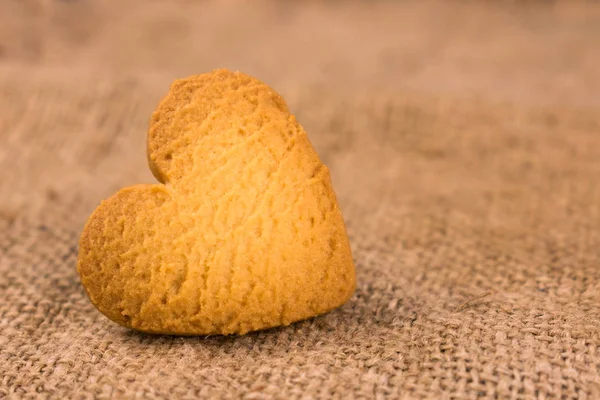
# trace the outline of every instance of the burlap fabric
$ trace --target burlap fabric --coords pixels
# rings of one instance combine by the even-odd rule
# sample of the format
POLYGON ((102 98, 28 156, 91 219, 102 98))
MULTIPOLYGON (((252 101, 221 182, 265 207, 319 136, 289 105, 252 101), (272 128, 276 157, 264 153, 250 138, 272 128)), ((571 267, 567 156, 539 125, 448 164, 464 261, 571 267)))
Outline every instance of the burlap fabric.
POLYGON ((266 3, 122 2, 4 1, 0 11, 0 397, 247 398, 513 398, 600 399, 600 48, 600 10, 597 6, 568 3, 416 3, 394 2, 266 3), (236 337, 183 338, 143 335, 114 325, 97 312, 86 298, 76 273, 77 239, 87 217, 99 201, 124 185, 153 181, 145 163, 144 144, 148 118, 172 79, 220 67, 239 69, 265 80, 283 94, 332 172, 333 180, 347 224, 357 268, 358 285, 354 297, 342 308, 324 316, 287 327, 236 337))

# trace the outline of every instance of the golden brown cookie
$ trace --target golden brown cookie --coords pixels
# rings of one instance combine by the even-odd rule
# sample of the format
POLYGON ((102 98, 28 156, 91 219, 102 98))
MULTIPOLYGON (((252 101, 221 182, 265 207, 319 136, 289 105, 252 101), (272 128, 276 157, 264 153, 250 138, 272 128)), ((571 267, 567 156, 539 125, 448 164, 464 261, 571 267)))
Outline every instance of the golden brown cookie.
POLYGON ((161 183, 124 188, 100 204, 88 220, 80 240, 78 268, 82 282, 93 304, 110 319, 122 325, 145 332, 189 335, 243 333, 290 323, 324 313, 341 305, 352 295, 355 285, 355 272, 345 227, 330 180, 329 171, 321 162, 303 130, 278 94, 262 82, 241 73, 218 70, 213 72, 176 81, 153 115, 148 134, 148 160, 152 172, 161 183))

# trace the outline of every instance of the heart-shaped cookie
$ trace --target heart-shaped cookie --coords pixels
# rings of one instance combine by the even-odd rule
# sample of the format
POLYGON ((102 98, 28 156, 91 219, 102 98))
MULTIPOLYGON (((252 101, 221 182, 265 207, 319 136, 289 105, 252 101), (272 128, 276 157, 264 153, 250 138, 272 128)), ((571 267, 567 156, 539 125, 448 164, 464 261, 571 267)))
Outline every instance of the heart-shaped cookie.
POLYGON ((355 272, 345 227, 331 184, 328 169, 321 163, 304 130, 289 112, 283 99, 267 85, 242 73, 219 70, 174 82, 169 93, 153 114, 148 134, 148 157, 151 170, 160 184, 127 187, 101 203, 88 220, 80 240, 78 271, 91 302, 110 319, 122 325, 145 332, 189 335, 242 333, 291 323, 321 314, 341 305, 351 296, 355 286, 355 272))

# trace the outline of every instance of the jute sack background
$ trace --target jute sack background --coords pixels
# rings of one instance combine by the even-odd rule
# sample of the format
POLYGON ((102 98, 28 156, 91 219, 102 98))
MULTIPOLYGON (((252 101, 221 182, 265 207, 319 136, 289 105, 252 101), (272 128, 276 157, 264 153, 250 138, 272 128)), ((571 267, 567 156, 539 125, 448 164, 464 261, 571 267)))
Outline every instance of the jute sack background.
POLYGON ((462 2, 189 2, 11 1, 0 5, 0 397, 249 398, 531 398, 600 399, 600 33, 600 6, 573 2, 466 3, 462 2), (173 79, 219 67, 238 69, 261 78, 283 94, 329 168, 347 224, 357 268, 358 286, 354 297, 340 309, 316 319, 242 337, 179 338, 143 335, 118 327, 99 314, 86 298, 75 271, 78 237, 85 220, 100 200, 126 185, 153 181, 145 162, 144 144, 148 118, 173 79))

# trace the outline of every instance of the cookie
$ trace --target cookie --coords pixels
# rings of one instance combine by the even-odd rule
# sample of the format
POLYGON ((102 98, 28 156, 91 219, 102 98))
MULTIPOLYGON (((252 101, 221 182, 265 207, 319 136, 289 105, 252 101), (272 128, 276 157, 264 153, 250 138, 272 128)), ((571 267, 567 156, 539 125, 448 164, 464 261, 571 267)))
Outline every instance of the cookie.
POLYGON ((81 281, 92 303, 111 320, 126 327, 145 332, 182 335, 237 334, 288 324, 330 311, 348 300, 355 288, 355 272, 344 222, 331 184, 329 171, 321 162, 304 130, 290 113, 282 97, 267 85, 242 73, 218 70, 213 72, 176 81, 151 118, 147 139, 147 153, 150 169, 160 183, 124 188, 100 204, 90 217, 81 235, 78 262, 81 281))

